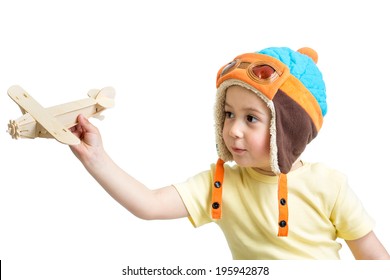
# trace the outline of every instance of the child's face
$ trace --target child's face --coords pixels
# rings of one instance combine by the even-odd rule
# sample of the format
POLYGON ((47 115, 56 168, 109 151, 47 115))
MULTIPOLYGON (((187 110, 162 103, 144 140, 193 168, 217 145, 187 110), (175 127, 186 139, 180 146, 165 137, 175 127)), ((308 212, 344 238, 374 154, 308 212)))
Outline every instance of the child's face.
POLYGON ((232 86, 227 89, 225 105, 225 118, 223 130, 223 138, 226 145, 233 156, 234 161, 239 165, 245 167, 252 167, 258 169, 259 172, 263 171, 267 172, 271 171, 270 162, 270 127, 271 113, 265 102, 248 89, 238 86, 232 86))

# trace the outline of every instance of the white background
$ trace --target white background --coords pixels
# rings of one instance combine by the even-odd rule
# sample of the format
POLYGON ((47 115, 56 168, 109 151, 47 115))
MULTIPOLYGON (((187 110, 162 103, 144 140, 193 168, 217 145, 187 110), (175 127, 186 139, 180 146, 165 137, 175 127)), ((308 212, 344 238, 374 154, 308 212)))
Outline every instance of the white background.
MULTIPOLYGON (((324 162, 347 174, 351 185, 377 223, 375 233, 390 251, 389 200, 389 105, 389 85, 390 45, 388 39, 389 16, 384 1, 337 1, 337 5, 326 1, 245 1, 181 1, 177 0, 121 1, 117 0, 103 1, 26 1, 0 1, 0 255, 4 279, 124 279, 120 272, 128 265, 155 267, 165 265, 195 267, 213 267, 217 265, 260 265, 252 262, 231 262, 231 256, 222 234, 214 224, 194 229, 186 219, 171 221, 143 221, 134 217, 107 195, 85 170, 67 147, 54 140, 40 139, 13 139, 6 133, 8 121, 22 115, 17 106, 7 95, 7 88, 18 83, 45 107, 84 98, 89 89, 113 86, 117 93, 115 108, 105 111, 105 121, 91 120, 100 128, 106 150, 123 169, 153 189, 181 181, 209 167, 217 158, 214 141, 213 110, 216 71, 238 54, 255 51, 272 46, 287 46, 294 49, 309 45, 319 53, 319 66, 326 80, 329 110, 319 136, 307 147, 303 160, 324 162)), ((305 276, 308 268, 320 279, 344 273, 349 276, 372 276, 379 271, 377 267, 356 265, 344 244, 340 253, 346 265, 326 262, 308 266, 299 262, 265 262, 271 265, 274 277, 285 270, 292 275, 305 276)))

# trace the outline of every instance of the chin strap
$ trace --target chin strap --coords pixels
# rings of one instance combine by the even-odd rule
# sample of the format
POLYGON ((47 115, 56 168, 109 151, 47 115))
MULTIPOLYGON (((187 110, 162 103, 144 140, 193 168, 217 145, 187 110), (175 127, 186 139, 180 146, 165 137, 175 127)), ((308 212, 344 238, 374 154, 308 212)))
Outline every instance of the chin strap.
MULTIPOLYGON (((283 237, 288 236, 288 215, 287 192, 287 175, 282 173, 279 175, 278 186, 278 203, 279 213, 278 224, 279 228, 278 232, 278 236, 283 237)), ((212 189, 212 202, 211 209, 212 219, 221 219, 222 215, 222 194, 224 174, 224 162, 222 159, 218 159, 216 166, 213 186, 212 189)))
POLYGON ((279 224, 278 236, 288 236, 288 214, 287 193, 287 175, 282 173, 279 175, 278 186, 278 197, 279 213, 278 226, 279 224))
POLYGON ((221 219, 222 211, 222 190, 224 175, 224 162, 222 159, 218 159, 217 164, 216 162, 216 167, 212 192, 212 206, 211 210, 213 219, 221 219))

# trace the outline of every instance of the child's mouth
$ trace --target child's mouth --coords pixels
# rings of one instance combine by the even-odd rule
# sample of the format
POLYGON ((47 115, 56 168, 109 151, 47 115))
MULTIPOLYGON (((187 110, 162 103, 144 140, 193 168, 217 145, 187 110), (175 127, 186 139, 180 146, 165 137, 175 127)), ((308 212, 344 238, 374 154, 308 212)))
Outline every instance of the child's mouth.
POLYGON ((247 150, 239 148, 235 147, 232 147, 232 151, 237 154, 242 154, 247 150))

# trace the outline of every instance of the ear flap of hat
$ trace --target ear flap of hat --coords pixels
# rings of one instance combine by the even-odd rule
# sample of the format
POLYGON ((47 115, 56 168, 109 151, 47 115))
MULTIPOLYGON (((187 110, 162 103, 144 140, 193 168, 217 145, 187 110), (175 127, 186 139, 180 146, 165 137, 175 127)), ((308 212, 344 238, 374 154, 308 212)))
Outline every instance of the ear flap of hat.
POLYGON ((287 174, 290 170, 293 164, 299 157, 304 150, 306 146, 317 134, 317 130, 308 113, 290 97, 280 90, 279 89, 273 100, 276 113, 276 139, 278 163, 279 167, 281 173, 287 174))

